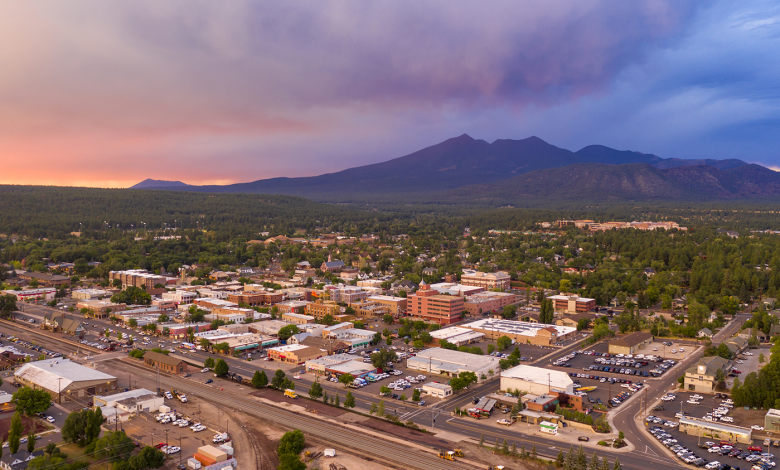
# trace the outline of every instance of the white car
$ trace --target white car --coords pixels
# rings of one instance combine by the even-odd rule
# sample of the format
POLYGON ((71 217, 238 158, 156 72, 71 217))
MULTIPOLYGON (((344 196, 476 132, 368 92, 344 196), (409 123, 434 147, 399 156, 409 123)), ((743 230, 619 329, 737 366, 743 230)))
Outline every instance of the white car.
POLYGON ((720 451, 722 449, 718 446, 712 446, 714 447, 710 447, 708 450, 709 453, 716 453, 720 451))
POLYGON ((705 465, 705 468, 709 470, 715 469, 720 467, 721 464, 717 461, 713 461, 705 465))
POLYGON ((764 429, 763 427, 756 425, 754 425, 750 427, 752 428, 750 429, 754 430, 763 431, 764 429))

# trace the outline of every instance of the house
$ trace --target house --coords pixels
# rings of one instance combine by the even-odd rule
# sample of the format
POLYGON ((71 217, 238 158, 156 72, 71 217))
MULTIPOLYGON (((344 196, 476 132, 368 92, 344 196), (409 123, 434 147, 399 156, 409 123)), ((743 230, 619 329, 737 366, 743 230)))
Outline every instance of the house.
POLYGON ((155 369, 176 374, 187 372, 187 363, 182 359, 159 353, 152 351, 148 351, 143 355, 144 362, 146 365, 155 369))
POLYGON ((697 337, 702 338, 711 338, 714 336, 713 335, 712 331, 708 328, 703 328, 698 331, 697 336, 697 337))
POLYGON ((724 342, 732 353, 733 354, 738 354, 747 349, 748 345, 748 339, 743 338, 739 337, 735 337, 725 341, 724 342))
POLYGON ((55 332, 62 332, 66 334, 81 337, 86 331, 85 323, 71 318, 67 318, 64 314, 59 314, 45 313, 42 325, 44 328, 48 328, 55 332))
POLYGON ((654 337, 649 333, 641 332, 637 332, 609 342, 609 354, 633 354, 644 346, 651 343, 654 337))
POLYGON ((725 377, 730 361, 719 356, 714 356, 710 357, 705 357, 701 359, 694 365, 685 371, 684 386, 685 390, 710 393, 714 391, 716 387, 716 377, 719 370, 723 372, 725 377))
POLYGON ((425 267, 427 268, 423 268, 422 273, 425 275, 430 275, 428 276, 436 275, 438 272, 436 268, 430 267, 425 267))
POLYGON ((780 324, 772 324, 770 328, 770 332, 769 334, 770 338, 774 338, 780 335, 780 324))
POLYGON ((768 341, 769 337, 760 330, 756 328, 746 328, 740 332, 737 336, 738 338, 749 339, 754 336, 758 339, 759 342, 764 342, 768 341))
POLYGON ((29 453, 26 449, 26 445, 21 445, 17 453, 13 454, 6 454, 4 451, 2 458, 0 458, 0 469, 5 470, 25 470, 28 466, 29 462, 35 458, 44 454, 42 449, 35 450, 33 453, 29 453))

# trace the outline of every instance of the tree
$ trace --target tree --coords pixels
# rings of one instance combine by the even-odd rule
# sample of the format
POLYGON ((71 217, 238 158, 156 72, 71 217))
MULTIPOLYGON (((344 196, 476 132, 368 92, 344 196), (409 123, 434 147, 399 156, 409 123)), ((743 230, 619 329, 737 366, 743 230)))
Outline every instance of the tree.
POLYGON ((139 287, 129 286, 126 289, 115 294, 111 298, 111 302, 120 304, 149 305, 151 302, 151 295, 139 287))
POLYGON ((338 408, 339 406, 340 408, 340 397, 338 393, 337 393, 334 400, 334 406, 338 408))
POLYGON ((763 354, 764 353, 760 353, 758 359, 760 364, 765 362, 765 358, 763 354))
POLYGON ((599 459, 595 451, 594 452, 591 458, 590 463, 588 467, 588 470, 600 470, 599 459))
POLYGON ((296 325, 292 324, 283 327, 279 330, 277 335, 280 341, 284 341, 288 340, 291 336, 300 332, 299 328, 296 325))
POLYGON ((487 351, 490 356, 495 350, 495 346, 491 343, 490 342, 487 346, 487 351))
POLYGON ((43 390, 34 390, 29 387, 23 387, 13 394, 13 400, 16 404, 16 409, 24 414, 28 416, 33 416, 37 413, 41 413, 45 411, 49 408, 51 401, 51 395, 43 390))
POLYGON ((371 354, 370 358, 373 366, 377 368, 385 368, 389 362, 394 362, 398 359, 395 351, 388 349, 383 349, 379 351, 381 352, 371 354))
POLYGON ((35 447, 35 433, 31 431, 28 435, 27 438, 27 450, 30 454, 34 451, 35 447))
POLYGON ((389 325, 393 323, 394 322, 394 318, 393 315, 389 314, 385 314, 382 318, 384 323, 389 325))
POLYGON ((502 317, 507 320, 509 320, 513 319, 516 315, 517 310, 517 306, 515 305, 508 305, 503 308, 502 313, 502 317))
POLYGON ((134 441, 126 435, 124 431, 108 431, 104 436, 95 442, 94 450, 96 455, 113 462, 122 459, 126 459, 135 447, 134 441))
POLYGON ((288 454, 298 455, 305 448, 305 437, 302 431, 296 429, 296 430, 287 432, 283 435, 278 444, 277 451, 279 455, 288 454))
POLYGON ((355 377, 348 373, 346 374, 342 374, 339 378, 339 382, 343 384, 346 388, 348 384, 353 382, 355 377))
POLYGON ((138 325, 137 321, 135 318, 131 318, 128 322, 128 326, 131 328, 136 328, 138 325))
POLYGON ((252 385, 256 388, 262 388, 267 386, 268 382, 268 378, 264 371, 255 371, 252 380, 252 385))
POLYGON ((211 369, 213 369, 215 365, 215 362, 213 358, 211 357, 207 357, 204 361, 204 367, 211 369))
POLYGON ((571 291, 572 289, 572 283, 570 280, 566 279, 561 279, 559 285, 559 291, 563 293, 567 293, 571 291))
POLYGON ((479 380, 474 372, 462 372, 457 377, 450 379, 450 385, 454 391, 458 391, 467 388, 470 384, 475 383, 479 380))
POLYGON ((277 470, 307 470, 307 465, 301 461, 299 456, 296 454, 291 454, 280 454, 279 457, 280 464, 277 466, 277 470))
POLYGON ((276 389, 281 389, 287 379, 285 374, 281 369, 277 369, 275 373, 274 377, 271 381, 272 387, 276 389))
POLYGON ((78 411, 71 412, 66 419, 62 428, 61 433, 64 441, 71 443, 78 443, 81 445, 86 445, 86 431, 88 423, 88 416, 85 411, 78 411))
POLYGON ((319 382, 314 382, 311 386, 309 392, 309 396, 313 399, 317 399, 321 397, 323 392, 323 389, 319 382))
POLYGON ((539 318, 540 318, 540 323, 549 324, 553 322, 554 315, 554 311, 553 304, 551 299, 544 299, 541 303, 539 318))
POLYGON ((145 446, 139 453, 131 457, 129 460, 130 465, 133 470, 142 470, 161 467, 165 461, 165 455, 160 450, 150 446, 145 446))
POLYGON ((412 400, 415 402, 419 402, 421 393, 419 389, 415 388, 413 392, 412 400))
POLYGON ((619 460, 616 456, 615 464, 614 462, 613 470, 622 470, 622 467, 619 462, 619 460))
POLYGON ((220 377, 226 375, 229 371, 229 367, 227 363, 222 359, 220 358, 216 363, 214 369, 215 374, 220 377))
POLYGON ((512 344, 512 339, 505 335, 498 338, 497 343, 498 350, 502 351, 508 347, 512 344))
POLYGON ((385 415, 385 405, 384 400, 380 400, 377 407, 377 411, 376 414, 381 417, 385 415))
POLYGON ((19 448, 23 429, 21 417, 21 413, 18 411, 14 413, 14 414, 11 420, 9 433, 8 434, 8 441, 11 454, 17 453, 19 448))
POLYGON ((101 407, 96 407, 96 410, 82 410, 86 414, 86 418, 85 439, 87 444, 94 442, 99 437, 103 419, 101 407))
POLYGON ((564 466, 564 455, 561 449, 559 452, 556 457, 555 461, 555 465, 558 469, 564 466))

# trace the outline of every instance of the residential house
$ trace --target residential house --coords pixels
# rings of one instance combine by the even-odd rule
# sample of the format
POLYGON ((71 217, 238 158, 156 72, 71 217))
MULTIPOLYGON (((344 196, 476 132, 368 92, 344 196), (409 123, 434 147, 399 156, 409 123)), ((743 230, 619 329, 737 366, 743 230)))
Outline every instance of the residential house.
POLYGON ((703 328, 698 331, 697 336, 697 337, 702 338, 710 338, 710 340, 713 336, 713 332, 708 328, 703 328))

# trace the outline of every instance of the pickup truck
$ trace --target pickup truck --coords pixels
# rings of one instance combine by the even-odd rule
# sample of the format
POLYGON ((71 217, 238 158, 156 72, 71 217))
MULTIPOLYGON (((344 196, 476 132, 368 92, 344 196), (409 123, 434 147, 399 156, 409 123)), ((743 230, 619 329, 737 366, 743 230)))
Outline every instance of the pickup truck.
POLYGON ((512 421, 511 421, 507 419, 499 419, 498 421, 497 419, 497 423, 502 425, 509 426, 512 424, 512 421))

